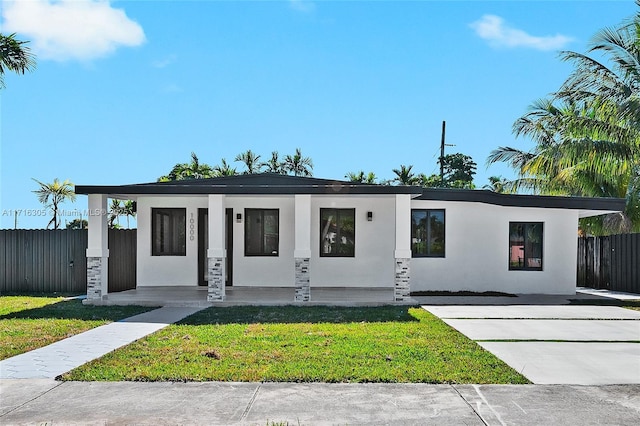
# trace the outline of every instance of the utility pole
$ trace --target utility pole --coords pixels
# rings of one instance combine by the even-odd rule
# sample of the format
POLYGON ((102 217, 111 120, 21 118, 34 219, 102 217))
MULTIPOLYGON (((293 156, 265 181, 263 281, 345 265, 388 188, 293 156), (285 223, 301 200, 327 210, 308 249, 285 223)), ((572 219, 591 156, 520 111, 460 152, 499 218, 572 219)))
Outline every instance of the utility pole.
POLYGON ((443 120, 442 125, 442 131, 440 151, 440 156, 439 160, 440 166, 440 186, 444 186, 444 162, 445 150, 445 146, 456 146, 453 144, 446 144, 445 141, 446 125, 446 121, 443 120))
POLYGON ((441 186, 444 181, 444 163, 443 163, 445 148, 445 139, 446 125, 446 121, 443 120, 442 125, 441 142, 439 164, 440 162, 440 178, 441 186))

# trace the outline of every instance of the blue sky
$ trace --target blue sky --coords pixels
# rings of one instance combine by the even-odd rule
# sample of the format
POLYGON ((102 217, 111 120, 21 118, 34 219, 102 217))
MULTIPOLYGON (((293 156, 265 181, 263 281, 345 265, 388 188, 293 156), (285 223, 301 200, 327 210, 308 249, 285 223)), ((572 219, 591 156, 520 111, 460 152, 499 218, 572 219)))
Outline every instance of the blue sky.
MULTIPOLYGON (((347 172, 363 170, 388 179, 400 164, 413 165, 416 172, 436 173, 442 120, 447 121, 447 153, 462 152, 479 163, 475 183, 481 188, 491 175, 513 176, 505 166, 484 166, 489 152, 499 146, 531 147, 530 140, 514 139, 510 128, 531 102, 556 90, 572 69, 558 60, 558 51, 564 49, 584 52, 593 33, 606 26, 615 26, 637 11, 633 1, 374 1, 176 1, 2 0, 1 31, 28 41, 37 57, 37 70, 24 75, 5 74, 6 88, 0 91, 0 228, 13 228, 14 218, 10 211, 42 208, 32 191, 38 188, 32 177, 49 183, 56 177, 80 184, 122 184, 154 181, 178 162, 188 162, 191 150, 212 167, 224 158, 231 162, 238 153, 250 149, 266 158, 276 149, 282 156, 299 148, 314 161, 314 176, 341 180, 347 172)), ((18 227, 44 228, 49 218, 20 215, 18 227)), ((66 209, 86 209, 86 197, 80 196, 75 204, 65 204, 66 209)))

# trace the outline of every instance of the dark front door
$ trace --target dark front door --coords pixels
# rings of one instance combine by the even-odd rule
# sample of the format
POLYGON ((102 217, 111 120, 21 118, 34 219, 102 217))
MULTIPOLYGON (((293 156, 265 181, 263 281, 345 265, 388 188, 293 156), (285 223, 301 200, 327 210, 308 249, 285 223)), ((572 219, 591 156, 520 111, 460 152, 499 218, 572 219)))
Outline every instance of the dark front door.
MULTIPOLYGON (((208 237, 208 209, 200 208, 198 211, 198 286, 207 286, 207 259, 208 237)), ((233 257, 233 209, 227 208, 225 212, 225 246, 227 254, 225 272, 225 283, 228 287, 232 285, 233 257)))

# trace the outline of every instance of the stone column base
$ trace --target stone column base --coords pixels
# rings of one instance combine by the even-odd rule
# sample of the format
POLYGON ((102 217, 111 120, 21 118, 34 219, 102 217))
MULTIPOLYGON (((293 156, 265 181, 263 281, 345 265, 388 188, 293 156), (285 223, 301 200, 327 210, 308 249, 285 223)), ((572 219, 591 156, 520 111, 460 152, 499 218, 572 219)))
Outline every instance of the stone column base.
POLYGON ((223 268, 224 262, 224 258, 208 258, 208 266, 207 270, 208 284, 208 288, 207 301, 224 301, 225 297, 225 291, 224 272, 223 268))
POLYGON ((394 295, 394 301, 404 301, 410 299, 410 259, 406 258, 395 258, 395 272, 394 295))
POLYGON ((102 257, 87 257, 87 300, 98 300, 102 299, 102 257))
POLYGON ((309 258, 295 258, 295 292, 294 301, 299 302, 306 302, 310 301, 310 287, 309 258))

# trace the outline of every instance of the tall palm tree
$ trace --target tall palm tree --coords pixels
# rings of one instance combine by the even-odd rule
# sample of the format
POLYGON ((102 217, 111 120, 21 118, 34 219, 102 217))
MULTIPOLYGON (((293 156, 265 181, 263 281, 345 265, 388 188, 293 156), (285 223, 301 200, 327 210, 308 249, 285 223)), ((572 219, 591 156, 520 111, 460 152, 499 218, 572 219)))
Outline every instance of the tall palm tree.
POLYGON ((406 166, 401 164, 400 169, 392 169, 393 173, 397 176, 392 180, 400 185, 414 185, 418 183, 418 179, 412 172, 413 165, 406 166))
POLYGON ((15 38, 16 34, 7 35, 0 34, 0 88, 5 88, 4 77, 5 69, 19 74, 23 74, 27 71, 31 71, 36 67, 35 57, 26 45, 29 41, 20 41, 15 38))
POLYGON ((287 172, 291 173, 295 176, 312 176, 313 163, 310 157, 304 157, 301 153, 301 149, 297 147, 294 155, 286 155, 284 159, 284 167, 287 172))
POLYGON ((199 179, 215 177, 216 175, 214 169, 207 164, 200 162, 197 156, 194 152, 191 152, 191 161, 188 163, 179 163, 174 166, 168 175, 162 176, 157 181, 169 181, 189 179, 199 179))
POLYGON ((592 228, 600 232, 619 232, 640 231, 640 61, 640 12, 617 28, 604 28, 593 37, 588 54, 566 51, 561 53, 562 60, 573 63, 574 70, 553 97, 535 102, 527 113, 514 123, 514 134, 529 137, 537 144, 531 151, 523 151, 503 146, 491 153, 488 163, 500 161, 507 162, 518 171, 519 177, 513 182, 512 189, 529 189, 537 193, 613 197, 627 198, 627 205, 624 214, 611 215, 600 221, 599 229, 595 224, 599 220, 591 220, 592 228), (594 53, 605 58, 606 62, 597 60, 590 56, 594 53))
POLYGON ((282 161, 279 160, 279 156, 278 151, 273 151, 271 158, 265 164, 266 172, 271 173, 282 174, 286 174, 287 172, 282 161))
POLYGON ((46 207, 51 208, 53 214, 52 218, 47 225, 47 229, 52 225, 54 229, 58 229, 60 225, 59 210, 59 205, 67 200, 74 202, 76 198, 76 195, 73 188, 73 183, 68 180, 61 182, 56 177, 52 183, 44 183, 34 179, 33 180, 40 185, 40 189, 33 191, 37 196, 39 202, 43 204, 46 207))
POLYGON ((261 156, 254 153, 250 150, 241 153, 236 156, 234 161, 239 161, 243 162, 246 168, 245 172, 242 174, 251 174, 260 173, 264 167, 265 163, 259 161, 261 156))

